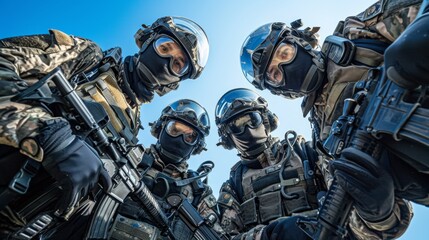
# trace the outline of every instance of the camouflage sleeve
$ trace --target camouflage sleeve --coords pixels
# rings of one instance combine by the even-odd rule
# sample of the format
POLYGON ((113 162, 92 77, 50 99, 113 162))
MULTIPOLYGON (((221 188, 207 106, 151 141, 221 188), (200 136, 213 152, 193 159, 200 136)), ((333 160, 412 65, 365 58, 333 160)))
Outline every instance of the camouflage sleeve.
POLYGON ((420 7, 422 0, 408 0, 404 1, 388 0, 379 0, 363 12, 357 15, 358 16, 349 17, 344 21, 343 36, 349 39, 372 38, 391 43, 396 39, 415 18, 420 7))
POLYGON ((412 208, 411 203, 405 200, 398 198, 396 198, 394 209, 391 215, 386 219, 381 222, 376 223, 363 220, 358 214, 356 210, 352 211, 350 222, 349 226, 352 231, 355 238, 364 240, 381 239, 394 239, 398 238, 405 232, 408 227, 413 216, 413 212, 412 208))
POLYGON ((217 207, 218 207, 217 202, 215 197, 213 196, 211 187, 207 185, 205 185, 206 189, 203 195, 202 199, 198 205, 198 211, 204 219, 206 219, 208 223, 210 223, 213 230, 217 232, 220 236, 222 236, 226 235, 226 234, 220 223, 219 217, 219 213, 217 207))
POLYGON ((48 34, 25 36, 0 39, 0 96, 13 95, 23 87, 23 79, 28 83, 33 83, 57 67, 60 66, 67 79, 75 74, 86 71, 97 65, 101 61, 103 54, 99 46, 93 42, 89 40, 69 35, 57 30, 50 30, 48 34))
POLYGON ((240 204, 236 198, 235 190, 234 192, 229 181, 226 181, 221 187, 219 195, 218 202, 220 213, 220 220, 222 228, 229 234, 232 236, 238 235, 244 229, 244 225, 240 216, 240 204))
MULTIPOLYGON (((363 240, 370 239, 368 240, 377 239, 394 239, 400 237, 405 231, 408 227, 413 216, 413 212, 411 204, 407 201, 396 197, 395 202, 394 210, 388 218, 383 221, 379 222, 370 222, 366 221, 360 217, 356 209, 352 210, 348 227, 351 231, 354 237, 354 238, 363 240)), ((333 178, 329 170, 329 164, 330 158, 324 157, 319 163, 319 167, 322 173, 325 178, 326 183, 329 187, 332 182, 333 178)))
POLYGON ((24 104, 12 102, 10 97, 25 89, 30 85, 60 65, 67 79, 75 74, 87 70, 99 63, 102 58, 102 51, 94 42, 84 39, 72 36, 56 30, 50 30, 50 34, 36 35, 1 39, 0 42, 0 143, 15 147, 20 149, 22 153, 41 161, 43 154, 42 150, 37 147, 35 142, 30 140, 24 141, 37 135, 39 129, 43 122, 54 118, 47 111, 42 108, 24 104))

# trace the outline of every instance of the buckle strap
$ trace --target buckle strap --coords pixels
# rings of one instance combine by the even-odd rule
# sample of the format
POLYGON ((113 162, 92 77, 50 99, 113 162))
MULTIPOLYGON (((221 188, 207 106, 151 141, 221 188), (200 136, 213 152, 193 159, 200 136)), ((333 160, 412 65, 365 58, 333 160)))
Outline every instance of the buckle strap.
POLYGON ((13 200, 19 196, 24 195, 28 190, 30 183, 31 179, 36 175, 40 167, 40 163, 32 159, 27 159, 19 171, 15 175, 11 181, 8 187, 3 190, 0 194, 0 209, 6 206, 13 200))
POLYGON ((27 159, 23 166, 21 168, 17 173, 12 180, 9 185, 9 189, 10 189, 22 195, 26 193, 29 187, 30 182, 33 177, 35 176, 39 169, 41 164, 38 162, 31 159, 27 159))

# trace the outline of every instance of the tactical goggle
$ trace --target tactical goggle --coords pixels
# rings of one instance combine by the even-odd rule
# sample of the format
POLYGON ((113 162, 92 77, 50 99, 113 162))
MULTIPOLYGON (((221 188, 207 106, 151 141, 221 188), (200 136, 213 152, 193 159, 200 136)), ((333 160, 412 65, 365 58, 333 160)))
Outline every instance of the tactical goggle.
POLYGON ((190 62, 188 56, 181 46, 175 40, 170 37, 166 35, 161 35, 158 39, 154 41, 154 48, 157 54, 161 57, 166 57, 170 58, 170 68, 174 74, 180 77, 184 75, 189 70, 190 62))
POLYGON ((230 128, 231 133, 236 134, 240 134, 244 132, 247 125, 250 128, 254 129, 258 127, 262 124, 263 120, 261 114, 258 112, 249 112, 235 119, 228 124, 229 130, 230 128))
POLYGON ((168 134, 173 137, 177 137, 181 135, 182 135, 184 141, 189 144, 192 145, 196 144, 198 138, 198 134, 196 130, 195 130, 191 127, 181 122, 174 120, 170 120, 166 126, 165 128, 167 133, 168 134))
POLYGON ((271 59, 268 65, 266 73, 267 77, 266 79, 266 83, 274 87, 276 87, 284 85, 284 81, 283 70, 279 67, 282 65, 291 63, 295 58, 297 54, 297 49, 295 44, 288 43, 286 42, 282 42, 276 47, 274 51, 271 59))

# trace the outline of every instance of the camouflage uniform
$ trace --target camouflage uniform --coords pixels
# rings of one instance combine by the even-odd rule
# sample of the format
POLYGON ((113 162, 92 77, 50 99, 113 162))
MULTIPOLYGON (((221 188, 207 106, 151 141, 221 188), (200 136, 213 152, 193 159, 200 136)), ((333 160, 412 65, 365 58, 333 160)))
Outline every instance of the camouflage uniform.
MULTIPOLYGON (((260 159, 265 159, 266 165, 262 168, 253 169, 245 166, 244 159, 232 167, 230 178, 221 186, 218 202, 221 212, 221 224, 224 230, 236 239, 248 240, 253 239, 259 239, 265 225, 280 218, 296 216, 316 217, 318 209, 317 193, 325 191, 332 178, 327 167, 327 161, 323 161, 312 149, 310 141, 306 143, 302 137, 298 137, 298 143, 306 147, 299 147, 295 143, 293 157, 287 159, 288 146, 285 141, 281 142, 277 140, 271 145, 270 154, 266 152, 260 155, 260 159), (279 179, 279 164, 287 166, 284 170, 285 174, 290 176, 286 179, 279 179), (286 196, 297 193, 298 198, 286 199, 281 191, 282 185, 286 196), (312 170, 313 178, 307 178, 304 173, 312 170), (271 179, 277 175, 277 181, 266 180, 271 179), (263 181, 268 182, 261 187, 263 181), (309 164, 304 164, 306 158, 309 164), (294 170, 298 173, 293 175, 294 170), (310 166, 310 169, 303 166, 310 166), (254 208, 255 210, 248 210, 254 208)), ((411 207, 408 202, 397 199, 394 211, 389 219, 381 223, 369 223, 362 220, 353 209, 348 226, 349 232, 354 235, 350 238, 363 239, 390 239, 398 237, 406 230, 412 216, 410 212, 411 207)))
POLYGON ((19 103, 11 102, 10 98, 14 95, 26 89, 55 68, 60 66, 64 73, 67 79, 76 74, 84 72, 90 69, 100 62, 103 56, 101 49, 93 42, 86 39, 71 36, 56 30, 50 30, 50 34, 39 35, 4 39, 0 40, 0 116, 1 120, 0 135, 0 144, 8 145, 16 148, 20 148, 20 152, 42 162, 43 156, 43 150, 36 146, 29 148, 25 146, 21 140, 36 136, 40 127, 46 121, 55 118, 46 110, 39 107, 19 103))
MULTIPOLYGON (((378 1, 363 12, 355 16, 346 18, 344 22, 340 22, 334 34, 351 40, 355 43, 356 51, 352 63, 347 66, 339 66, 328 58, 326 68, 327 82, 316 99, 312 108, 312 115, 310 119, 313 125, 314 136, 319 150, 323 147, 319 144, 328 138, 333 122, 342 114, 344 99, 352 96, 355 82, 369 78, 367 70, 384 64, 384 51, 404 30, 416 18, 421 2, 421 0, 395 1, 378 1)), ((350 217, 351 222, 350 226, 358 239, 382 239, 398 237, 405 231, 413 216, 411 204, 403 199, 396 198, 394 210, 390 217, 379 223, 371 223, 363 221, 354 210, 350 217)), ((323 158, 319 163, 328 187, 333 179, 328 170, 328 163, 331 159, 321 151, 320 153, 323 158)))
MULTIPOLYGON (((211 187, 203 183, 204 189, 196 189, 191 182, 183 186, 176 186, 172 181, 179 181, 189 178, 188 163, 185 161, 177 165, 173 164, 165 165, 153 144, 151 147, 146 149, 146 153, 142 162, 146 167, 141 166, 144 173, 143 180, 150 190, 157 196, 157 200, 167 213, 170 212, 168 205, 165 200, 167 196, 171 193, 181 194, 188 199, 204 219, 211 224, 211 226, 220 236, 225 234, 219 223, 218 218, 216 198, 213 196, 211 187), (168 179, 169 185, 168 192, 163 192, 164 188, 157 185, 156 178, 161 177, 168 179)), ((142 232, 140 236, 158 236, 157 239, 164 239, 159 235, 160 231, 156 227, 152 225, 150 218, 145 213, 141 211, 137 205, 129 200, 121 206, 119 213, 122 217, 129 218, 129 221, 145 227, 139 229, 142 232)), ((192 239, 193 234, 184 223, 176 219, 172 219, 173 222, 172 227, 176 239, 192 239)), ((136 239, 127 232, 127 228, 122 228, 118 224, 112 234, 112 238, 119 239, 136 239)))
MULTIPOLYGON (((24 155, 14 154, 14 149, 19 149, 19 152, 40 162, 44 160, 43 149, 32 139, 39 134, 40 128, 52 121, 67 121, 60 117, 54 117, 51 112, 39 104, 33 105, 13 102, 11 98, 29 87, 57 67, 61 68, 66 78, 70 79, 74 76, 89 71, 97 66, 103 58, 103 52, 97 44, 89 40, 69 35, 57 30, 50 30, 48 34, 8 38, 0 40, 0 147, 4 153, 0 161, 6 164, 7 168, 3 168, 0 186, 7 186, 15 173, 19 170, 23 163, 24 155)), ((44 192, 49 190, 50 186, 55 186, 54 181, 42 170, 31 182, 32 184, 25 196, 13 202, 0 211, 2 217, 0 221, 0 236, 8 236, 25 226, 34 216, 40 212, 53 210, 51 206, 55 206, 54 199, 46 199, 46 205, 40 205, 30 213, 24 214, 20 211, 30 204, 44 192)), ((85 198, 81 200, 79 208, 69 221, 70 225, 60 224, 60 234, 62 238, 71 237, 80 238, 84 231, 94 204, 93 198, 85 198), (78 229, 74 228, 74 225, 83 226, 78 229)), ((119 76, 115 76, 116 81, 119 76)))
MULTIPOLYGON (((327 78, 327 82, 324 86, 321 93, 317 97, 314 103, 313 113, 312 117, 318 125, 315 135, 323 142, 329 134, 332 124, 342 113, 344 99, 351 96, 355 82, 367 78, 368 70, 371 68, 380 66, 384 63, 383 54, 385 48, 394 41, 415 18, 421 4, 422 0, 412 0, 402 1, 394 0, 382 1, 380 0, 361 13, 356 16, 346 18, 345 21, 341 21, 334 34, 355 41, 356 51, 352 64, 345 66, 340 66, 328 59, 326 70, 327 78), (376 44, 372 40, 377 40, 380 47, 383 48, 382 52, 369 48, 376 44), (359 45, 358 40, 370 40, 371 42, 359 45)), ((307 107, 311 107, 313 104, 309 102, 307 107)))

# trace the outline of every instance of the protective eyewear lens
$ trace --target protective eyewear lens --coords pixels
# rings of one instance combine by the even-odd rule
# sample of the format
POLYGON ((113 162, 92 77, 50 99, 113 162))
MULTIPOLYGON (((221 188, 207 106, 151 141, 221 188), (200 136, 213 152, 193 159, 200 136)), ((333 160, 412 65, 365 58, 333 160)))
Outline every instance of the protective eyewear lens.
POLYGON ((261 114, 257 112, 249 112, 233 120, 229 125, 230 131, 234 134, 240 134, 244 132, 246 126, 248 126, 251 128, 256 128, 260 126, 263 120, 261 114))
POLYGON ((168 134, 173 137, 177 137, 181 135, 182 135, 184 141, 190 145, 194 145, 197 141, 198 137, 198 133, 191 127, 183 123, 178 121, 172 120, 167 124, 166 129, 167 134, 168 134))
POLYGON ((282 86, 284 84, 284 80, 283 71, 280 67, 280 65, 285 64, 289 64, 295 59, 297 51, 295 45, 290 43, 282 42, 276 48, 273 52, 272 58, 268 65, 267 71, 266 73, 267 77, 266 79, 266 83, 274 87, 282 86))
POLYGON ((170 61, 170 68, 173 72, 179 76, 182 76, 188 71, 190 63, 189 59, 186 53, 180 45, 173 39, 167 36, 160 36, 154 43, 154 48, 157 54, 161 57, 167 57, 171 58, 170 61))

